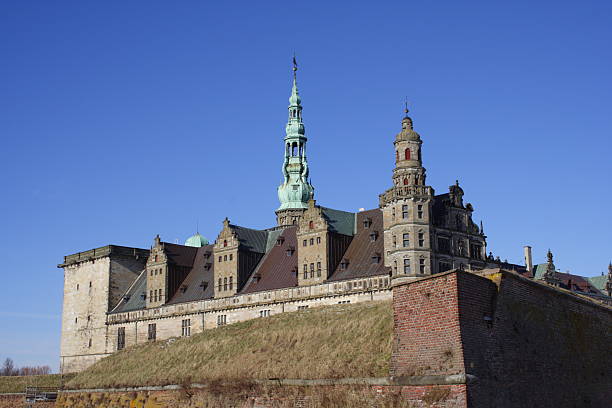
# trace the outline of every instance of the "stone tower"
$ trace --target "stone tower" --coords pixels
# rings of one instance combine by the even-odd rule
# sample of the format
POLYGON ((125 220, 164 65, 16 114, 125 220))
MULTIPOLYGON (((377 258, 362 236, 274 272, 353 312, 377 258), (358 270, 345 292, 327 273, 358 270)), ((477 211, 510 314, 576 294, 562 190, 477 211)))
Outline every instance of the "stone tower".
POLYGON ((288 107, 289 115, 284 142, 284 159, 282 168, 283 182, 278 188, 278 195, 281 206, 276 210, 278 226, 296 225, 304 211, 308 206, 308 200, 313 197, 314 189, 308 180, 309 170, 306 155, 306 143, 305 130, 302 118, 302 110, 301 101, 297 87, 297 64, 294 57, 293 62, 293 85, 288 107))
POLYGON ((422 158, 421 149, 422 141, 419 134, 413 130, 413 123, 406 108, 404 117, 402 121, 402 130, 397 134, 394 143, 395 167, 393 171, 393 186, 380 196, 380 207, 383 211, 384 245, 386 254, 385 259, 385 265, 391 267, 393 276, 424 276, 432 273, 432 253, 431 238, 433 231, 431 219, 431 213, 434 191, 432 187, 426 185, 426 171, 422 164, 422 158))

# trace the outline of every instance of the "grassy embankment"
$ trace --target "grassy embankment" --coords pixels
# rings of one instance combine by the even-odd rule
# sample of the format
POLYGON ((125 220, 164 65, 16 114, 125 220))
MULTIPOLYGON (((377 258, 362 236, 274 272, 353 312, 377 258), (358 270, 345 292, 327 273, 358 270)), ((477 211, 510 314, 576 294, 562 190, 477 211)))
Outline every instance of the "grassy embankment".
MULTIPOLYGON (((62 376, 59 374, 48 374, 50 375, 26 376, 0 376, 0 393, 20 393, 24 392, 26 386, 51 387, 55 387, 60 388, 62 384, 62 376)), ((75 376, 71 374, 69 375, 64 375, 63 380, 64 382, 75 376)))
POLYGON ((368 303, 328 306, 252 320, 205 331, 189 337, 147 343, 128 348, 103 359, 75 377, 66 384, 66 388, 98 388, 132 386, 201 383, 220 381, 248 381, 254 379, 281 378, 299 378, 303 379, 355 377, 383 377, 388 375, 392 341, 392 314, 390 302, 368 302, 368 303))

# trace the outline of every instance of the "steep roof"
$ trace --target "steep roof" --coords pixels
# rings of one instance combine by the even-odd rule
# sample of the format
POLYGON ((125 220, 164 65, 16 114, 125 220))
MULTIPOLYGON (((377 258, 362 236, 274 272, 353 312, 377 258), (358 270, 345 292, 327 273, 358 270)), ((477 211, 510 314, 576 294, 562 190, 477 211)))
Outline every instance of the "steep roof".
POLYGON ((144 309, 146 306, 146 287, 147 277, 146 270, 143 270, 126 292, 122 297, 117 305, 112 309, 110 313, 120 313, 144 309))
POLYGON ((323 207, 321 207, 322 213, 326 219, 329 224, 331 231, 345 235, 352 236, 355 232, 355 215, 354 213, 323 207))
POLYGON ((193 267, 179 288, 167 304, 175 304, 212 298, 214 293, 214 273, 213 250, 213 245, 208 245, 203 247, 197 248, 197 252, 194 260, 193 267))
POLYGON ((240 293, 249 293, 297 286, 297 248, 296 227, 290 227, 273 234, 276 236, 270 249, 256 268, 240 293))
MULTIPOLYGON (((561 287, 573 291, 588 294, 599 295, 603 294, 601 289, 594 285, 590 278, 585 277, 568 273, 556 272, 555 276, 559 281, 561 287)), ((534 279, 542 279, 547 267, 546 263, 542 264, 538 264, 535 268, 534 279)))
POLYGON ((264 230, 257 230, 239 226, 235 225, 232 225, 233 230, 234 230, 239 241, 241 246, 250 251, 260 253, 265 253, 268 240, 268 231, 264 230))
POLYGON ((328 280, 334 281, 389 274, 390 268, 384 266, 384 248, 382 211, 378 209, 371 210, 360 212, 356 214, 356 233, 342 259, 348 260, 348 266, 344 269, 339 265, 328 280), (375 255, 381 258, 377 264, 373 262, 375 255), (367 227, 364 224, 365 220, 370 220, 371 224, 367 227), (374 240, 370 235, 374 233, 376 236, 374 240))
POLYGON ((199 248, 169 243, 164 242, 163 245, 165 254, 168 258, 169 262, 175 265, 179 266, 188 267, 192 267, 195 259, 196 254, 199 248))

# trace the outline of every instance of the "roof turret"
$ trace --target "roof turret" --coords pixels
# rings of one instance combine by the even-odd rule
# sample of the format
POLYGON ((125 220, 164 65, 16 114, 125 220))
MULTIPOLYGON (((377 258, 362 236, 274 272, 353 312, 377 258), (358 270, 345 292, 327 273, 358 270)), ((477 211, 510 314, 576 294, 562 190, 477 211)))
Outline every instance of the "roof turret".
POLYGON ((185 246, 196 247, 201 247, 205 246, 209 244, 209 241, 199 233, 196 233, 196 234, 188 238, 185 242, 185 246))

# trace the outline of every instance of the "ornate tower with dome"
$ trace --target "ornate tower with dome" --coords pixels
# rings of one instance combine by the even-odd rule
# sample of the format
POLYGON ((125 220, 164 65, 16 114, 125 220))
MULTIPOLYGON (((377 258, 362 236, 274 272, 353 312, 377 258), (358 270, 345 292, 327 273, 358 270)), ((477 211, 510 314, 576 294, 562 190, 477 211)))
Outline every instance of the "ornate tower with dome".
POLYGON ((302 117, 302 108, 297 86, 297 64, 294 57, 293 64, 293 84, 289 100, 288 115, 288 122, 286 126, 286 134, 284 138, 284 158, 282 168, 283 179, 282 183, 278 188, 278 197, 281 205, 276 211, 278 226, 297 225, 302 214, 308 206, 308 201, 313 197, 314 189, 309 180, 309 169, 306 154, 306 142, 305 129, 302 117))

